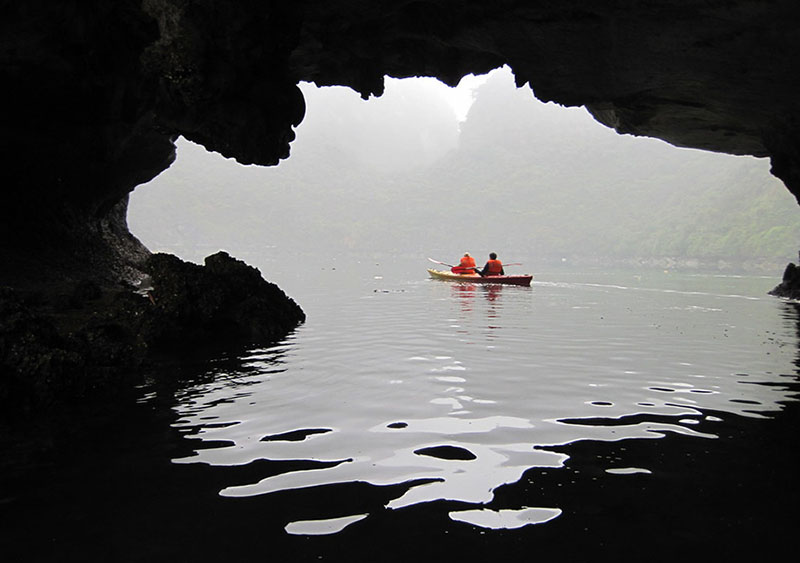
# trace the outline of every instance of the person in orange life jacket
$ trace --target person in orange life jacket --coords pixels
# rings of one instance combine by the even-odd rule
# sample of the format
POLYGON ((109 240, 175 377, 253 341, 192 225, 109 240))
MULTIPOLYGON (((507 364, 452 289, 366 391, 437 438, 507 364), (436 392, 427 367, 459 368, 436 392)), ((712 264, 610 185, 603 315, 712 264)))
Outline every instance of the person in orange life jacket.
POLYGON ((497 259, 497 254, 493 252, 489 254, 489 259, 486 263, 482 271, 478 272, 483 276, 500 275, 504 275, 504 270, 501 261, 497 259))
POLYGON ((474 258, 470 256, 469 252, 465 252, 458 266, 454 266, 450 269, 453 273, 462 274, 470 274, 475 272, 476 268, 476 264, 474 258))

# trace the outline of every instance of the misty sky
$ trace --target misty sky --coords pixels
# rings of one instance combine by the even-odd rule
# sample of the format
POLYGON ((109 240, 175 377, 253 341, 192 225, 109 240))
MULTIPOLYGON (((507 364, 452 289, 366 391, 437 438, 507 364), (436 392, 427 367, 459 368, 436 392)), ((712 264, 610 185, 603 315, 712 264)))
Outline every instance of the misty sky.
MULTIPOLYGON (((445 85, 436 79, 432 78, 416 78, 415 83, 430 85, 431 90, 441 97, 451 106, 458 121, 462 122, 466 119, 468 111, 471 106, 474 99, 474 90, 486 82, 489 76, 485 75, 480 75, 476 76, 471 74, 462 78, 457 87, 451 88, 445 85)), ((400 86, 401 80, 392 78, 386 80, 387 87, 391 87, 400 86)))
POLYGON ((432 78, 396 80, 387 77, 385 95, 365 101, 348 88, 300 84, 307 102, 307 113, 292 144, 290 158, 273 167, 244 166, 180 139, 176 164, 148 184, 137 188, 132 195, 128 221, 132 230, 150 249, 169 251, 194 261, 220 248, 239 255, 269 247, 279 252, 354 252, 457 255, 468 248, 481 255, 499 248, 530 259, 570 257, 680 255, 711 258, 768 254, 792 259, 800 230, 800 216, 791 194, 769 172, 769 161, 675 148, 660 140, 622 136, 596 122, 584 108, 566 108, 537 101, 528 87, 516 88, 510 69, 502 68, 482 77, 467 76, 454 90, 432 78))

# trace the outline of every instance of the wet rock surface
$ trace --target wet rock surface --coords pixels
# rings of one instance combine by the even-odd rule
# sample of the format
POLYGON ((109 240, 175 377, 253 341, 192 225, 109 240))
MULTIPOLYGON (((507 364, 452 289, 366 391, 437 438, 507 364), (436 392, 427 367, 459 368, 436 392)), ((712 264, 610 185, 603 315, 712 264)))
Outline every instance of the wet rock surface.
POLYGON ((206 257, 204 266, 195 265, 168 254, 154 254, 145 265, 153 280, 153 290, 148 295, 153 298, 154 313, 150 315, 145 329, 152 348, 159 351, 181 350, 190 351, 200 346, 227 346, 273 342, 306 319, 302 309, 278 287, 264 280, 257 269, 231 257, 225 251, 206 257))
POLYGON ((787 298, 795 300, 800 300, 800 269, 795 263, 790 263, 786 266, 781 283, 771 290, 769 294, 774 296, 787 298))
POLYGON ((162 363, 228 350, 235 351, 251 346, 268 344, 284 336, 306 319, 302 309, 276 286, 264 280, 256 269, 221 252, 207 258, 205 266, 187 263, 174 256, 155 254, 144 264, 151 276, 151 287, 139 289, 101 286, 93 281, 66 282, 28 290, 0 287, 0 403, 6 416, 37 411, 62 401, 76 399, 95 392, 108 392, 136 381, 145 370, 162 363))

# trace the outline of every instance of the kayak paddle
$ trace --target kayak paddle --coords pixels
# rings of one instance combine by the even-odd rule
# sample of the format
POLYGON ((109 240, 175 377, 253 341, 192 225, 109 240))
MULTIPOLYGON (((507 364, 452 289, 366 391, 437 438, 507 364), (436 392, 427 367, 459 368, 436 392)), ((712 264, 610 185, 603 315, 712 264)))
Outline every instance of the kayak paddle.
POLYGON ((451 264, 446 263, 435 260, 431 259, 433 258, 428 258, 428 260, 432 262, 450 267, 456 267, 451 264))

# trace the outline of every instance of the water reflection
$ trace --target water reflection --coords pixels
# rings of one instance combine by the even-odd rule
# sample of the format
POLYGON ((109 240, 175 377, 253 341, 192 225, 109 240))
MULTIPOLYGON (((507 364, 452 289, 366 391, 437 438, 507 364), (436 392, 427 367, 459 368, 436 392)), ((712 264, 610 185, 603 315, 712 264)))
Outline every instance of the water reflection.
POLYGON ((450 512, 450 516, 453 520, 467 523, 484 528, 495 529, 514 529, 533 524, 542 524, 560 516, 562 511, 558 509, 524 507, 518 510, 507 509, 503 510, 496 510, 481 509, 450 512))
POLYGON ((247 358, 241 374, 226 374, 177 395, 178 428, 190 439, 217 444, 173 460, 176 464, 202 464, 218 467, 262 467, 249 481, 230 482, 218 490, 224 498, 240 499, 289 493, 305 494, 359 482, 375 487, 397 487, 384 503, 367 509, 344 502, 334 514, 321 505, 306 512, 304 520, 285 522, 288 534, 334 534, 352 526, 365 526, 387 508, 395 511, 434 502, 462 504, 449 518, 477 526, 512 528, 559 518, 575 500, 559 496, 558 503, 545 497, 519 508, 531 486, 557 478, 557 487, 585 482, 578 471, 592 472, 591 483, 604 479, 647 479, 664 471, 657 457, 633 455, 646 442, 692 443, 691 455, 710 452, 738 418, 767 419, 789 399, 794 372, 780 373, 786 346, 796 344, 797 310, 791 307, 782 312, 791 324, 791 337, 777 329, 743 325, 757 310, 766 315, 774 304, 753 298, 749 307, 729 302, 738 297, 669 290, 655 300, 650 291, 624 297, 625 308, 613 302, 629 286, 593 284, 571 302, 581 306, 552 308, 577 287, 566 284, 538 287, 538 302, 532 302, 530 288, 457 284, 430 284, 451 297, 437 302, 440 308, 426 327, 407 320, 424 316, 414 291, 394 302, 406 318, 389 308, 350 327, 350 341, 334 340, 362 362, 351 369, 330 369, 339 353, 300 329, 296 339, 275 350, 260 350, 247 358), (503 329, 501 337, 488 338, 486 320, 503 329), (358 347, 365 341, 384 342, 377 351, 358 347), (603 451, 587 463, 580 451, 603 451), (753 328, 769 337, 753 345, 753 328))
MULTIPOLYGON (((486 320, 486 327, 490 332, 502 328, 502 323, 498 322, 503 308, 503 292, 518 292, 524 295, 532 290, 528 286, 507 286, 500 284, 447 283, 453 302, 459 304, 461 320, 466 320, 474 313, 483 315, 486 320), (483 306, 477 308, 476 301, 479 296, 483 298, 483 306)), ((460 330, 464 334, 466 330, 460 330)))
POLYGON ((530 291, 504 287, 493 295, 474 287, 469 313, 448 284, 409 284, 402 293, 374 294, 334 303, 327 319, 319 310, 305 327, 277 346, 213 362, 195 374, 189 369, 172 383, 143 386, 138 403, 82 418, 83 425, 58 425, 61 435, 49 453, 15 464, 13 456, 4 456, 1 549, 8 560, 260 560, 268 553, 291 553, 296 561, 335 559, 341 552, 356 560, 414 560, 518 558, 521 549, 548 559, 594 560, 638 552, 655 559, 713 548, 718 559, 756 548, 760 558, 778 557, 798 526, 797 447, 800 314, 795 304, 727 293, 638 291, 629 284, 580 285, 542 282, 530 291), (501 328, 488 338, 486 324, 492 306, 501 328))
MULTIPOLYGON (((793 330, 798 339, 798 347, 797 358, 795 361, 795 366, 800 367, 800 303, 786 300, 788 301, 782 301, 782 316, 784 320, 784 325, 789 331, 793 330)), ((767 338, 774 341, 777 335, 771 335, 767 338)))
POLYGON ((474 302, 477 292, 477 288, 476 284, 468 283, 450 283, 451 296, 455 302, 459 304, 460 308, 463 313, 472 313, 474 306, 474 302))
POLYGON ((530 287, 520 286, 505 286, 501 284, 489 284, 455 283, 451 282, 447 284, 450 289, 451 295, 454 301, 459 303, 465 312, 471 312, 474 307, 474 303, 476 296, 480 294, 488 303, 493 304, 497 303, 499 306, 498 300, 501 296, 503 291, 530 291, 530 287))
MULTIPOLYGON (((480 286, 483 294, 489 304, 499 304, 498 300, 504 290, 505 286, 498 284, 487 284, 480 286)), ((511 290, 530 291, 529 287, 512 287, 511 290)), ((493 311, 491 307, 489 311, 493 311)))

